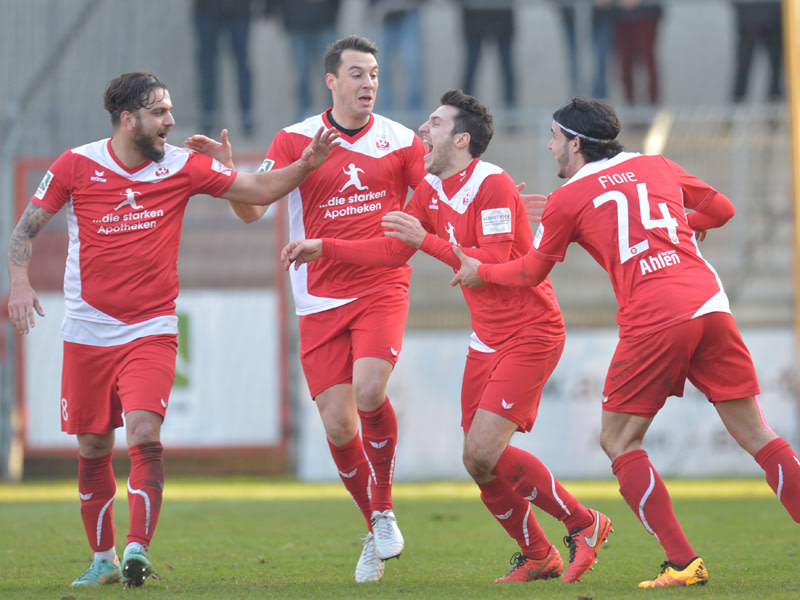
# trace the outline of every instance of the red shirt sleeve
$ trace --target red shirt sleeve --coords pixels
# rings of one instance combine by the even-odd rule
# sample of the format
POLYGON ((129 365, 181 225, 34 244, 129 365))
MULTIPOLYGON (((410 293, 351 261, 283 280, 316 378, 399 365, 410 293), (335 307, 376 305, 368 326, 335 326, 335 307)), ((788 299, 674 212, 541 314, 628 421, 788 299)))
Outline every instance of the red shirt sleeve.
POLYGON ((478 268, 478 276, 486 282, 501 285, 517 287, 535 287, 545 279, 556 262, 542 258, 532 248, 526 255, 516 260, 500 264, 481 264, 478 268))

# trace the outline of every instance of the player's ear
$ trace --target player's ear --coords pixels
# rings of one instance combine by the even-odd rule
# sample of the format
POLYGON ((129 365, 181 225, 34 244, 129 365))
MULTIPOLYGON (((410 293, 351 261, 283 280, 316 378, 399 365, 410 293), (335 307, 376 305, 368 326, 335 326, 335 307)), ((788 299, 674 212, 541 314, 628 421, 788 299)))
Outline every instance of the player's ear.
POLYGON ((468 147, 471 140, 470 134, 466 132, 461 132, 455 136, 455 143, 457 148, 460 149, 468 147))

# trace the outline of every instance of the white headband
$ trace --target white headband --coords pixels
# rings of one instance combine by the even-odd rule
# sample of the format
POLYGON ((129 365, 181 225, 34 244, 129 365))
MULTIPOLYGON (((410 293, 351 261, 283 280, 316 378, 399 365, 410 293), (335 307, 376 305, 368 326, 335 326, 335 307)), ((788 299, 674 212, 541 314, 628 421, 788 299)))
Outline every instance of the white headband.
POLYGON ((601 143, 606 142, 613 141, 613 139, 606 140, 593 137, 580 133, 569 128, 563 125, 557 121, 554 121, 556 125, 565 131, 573 135, 585 140, 593 142, 597 142, 601 143))

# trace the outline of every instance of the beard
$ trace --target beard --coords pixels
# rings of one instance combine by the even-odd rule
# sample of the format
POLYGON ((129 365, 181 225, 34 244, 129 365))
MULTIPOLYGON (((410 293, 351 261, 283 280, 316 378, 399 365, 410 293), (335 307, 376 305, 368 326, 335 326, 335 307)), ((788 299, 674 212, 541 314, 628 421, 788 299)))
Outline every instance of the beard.
POLYGON ((157 148, 154 141, 157 136, 148 135, 144 133, 141 123, 137 121, 134 132, 133 142, 136 147, 142 154, 145 158, 154 162, 160 162, 164 157, 165 152, 163 148, 161 149, 157 148))

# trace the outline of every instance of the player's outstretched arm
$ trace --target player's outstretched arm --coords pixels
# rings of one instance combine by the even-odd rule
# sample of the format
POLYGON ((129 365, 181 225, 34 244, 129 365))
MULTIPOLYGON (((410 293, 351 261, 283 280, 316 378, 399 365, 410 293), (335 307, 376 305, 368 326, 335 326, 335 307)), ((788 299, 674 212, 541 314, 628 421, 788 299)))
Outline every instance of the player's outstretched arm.
POLYGON ((320 127, 311 141, 297 160, 284 168, 254 173, 238 173, 236 179, 224 196, 227 200, 247 204, 267 206, 283 198, 302 183, 310 173, 321 165, 335 147, 339 145, 339 135, 337 131, 320 127))
POLYGON ((281 259, 284 269, 288 271, 293 263, 296 271, 301 265, 317 259, 322 256, 322 239, 301 239, 291 241, 281 250, 281 259))
POLYGON ((19 334, 23 335, 28 333, 35 325, 35 315, 45 316, 37 295, 30 283, 29 274, 29 267, 32 251, 32 243, 34 238, 52 217, 51 213, 33 204, 29 203, 11 235, 8 248, 8 270, 10 278, 10 290, 8 304, 9 319, 19 334))

